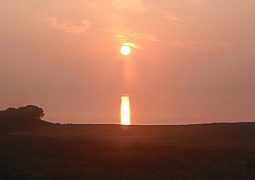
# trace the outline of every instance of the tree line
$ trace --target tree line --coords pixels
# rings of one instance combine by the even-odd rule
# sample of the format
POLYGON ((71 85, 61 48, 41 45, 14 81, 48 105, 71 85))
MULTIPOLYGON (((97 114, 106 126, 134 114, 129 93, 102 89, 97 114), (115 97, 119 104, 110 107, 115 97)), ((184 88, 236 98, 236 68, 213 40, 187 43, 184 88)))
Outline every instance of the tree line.
POLYGON ((13 108, 11 107, 5 110, 1 110, 0 113, 0 129, 6 129, 14 127, 20 127, 37 125, 47 121, 43 121, 42 118, 44 116, 44 112, 43 109, 38 107, 34 105, 28 105, 26 106, 25 106, 17 108, 13 108))

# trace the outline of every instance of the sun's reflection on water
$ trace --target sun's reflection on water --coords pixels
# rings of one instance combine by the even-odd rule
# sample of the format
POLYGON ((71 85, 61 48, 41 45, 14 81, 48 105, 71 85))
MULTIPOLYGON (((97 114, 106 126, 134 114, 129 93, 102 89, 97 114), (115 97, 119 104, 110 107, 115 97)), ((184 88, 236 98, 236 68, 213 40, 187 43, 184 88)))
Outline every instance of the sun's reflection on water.
POLYGON ((120 120, 121 118, 120 123, 123 125, 131 125, 131 119, 130 106, 129 95, 122 95, 121 100, 120 115, 120 120))

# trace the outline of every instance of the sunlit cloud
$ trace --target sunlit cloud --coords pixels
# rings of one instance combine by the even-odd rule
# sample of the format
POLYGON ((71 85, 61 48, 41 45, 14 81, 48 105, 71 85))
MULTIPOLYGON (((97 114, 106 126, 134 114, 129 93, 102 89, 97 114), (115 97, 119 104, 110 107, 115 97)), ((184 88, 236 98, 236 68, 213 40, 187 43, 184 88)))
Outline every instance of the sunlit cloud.
MULTIPOLYGON (((146 34, 135 32, 131 31, 133 30, 127 29, 122 30, 116 29, 110 29, 110 32, 114 34, 113 37, 116 40, 123 43, 129 42, 133 42, 133 46, 132 44, 128 44, 132 47, 136 48, 140 48, 141 47, 137 44, 141 44, 144 41, 157 42, 159 41, 155 35, 150 34, 146 34)), ((128 45, 127 43, 126 45, 128 45)))
POLYGON ((61 20, 58 19, 53 17, 54 18, 50 18, 49 21, 52 28, 68 33, 85 33, 90 29, 91 25, 91 23, 87 20, 82 20, 79 22, 78 23, 74 22, 67 21, 61 20))
POLYGON ((144 3, 142 3, 142 0, 114 0, 112 3, 112 4, 116 9, 121 10, 126 9, 133 12, 138 13, 143 13, 148 12, 148 8, 146 8, 144 3))
POLYGON ((130 42, 127 42, 123 44, 131 47, 137 49, 139 47, 134 43, 130 42))
POLYGON ((143 39, 151 41, 158 42, 159 41, 155 35, 145 35, 143 38, 143 39))
POLYGON ((171 22, 176 23, 180 23, 184 21, 183 19, 177 16, 172 13, 164 11, 159 11, 160 13, 164 15, 164 17, 171 21, 171 22))
POLYGON ((166 17, 168 19, 172 21, 173 22, 179 23, 177 22, 183 22, 183 19, 178 17, 171 14, 167 14, 166 17))

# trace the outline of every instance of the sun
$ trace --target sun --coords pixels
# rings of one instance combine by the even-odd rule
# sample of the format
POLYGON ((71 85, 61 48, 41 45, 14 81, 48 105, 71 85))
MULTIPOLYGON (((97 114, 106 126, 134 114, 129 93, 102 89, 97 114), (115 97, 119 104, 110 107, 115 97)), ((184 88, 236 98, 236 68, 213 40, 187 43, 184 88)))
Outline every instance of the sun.
POLYGON ((123 45, 120 50, 121 54, 125 55, 125 56, 130 54, 131 52, 131 48, 129 46, 125 45, 123 45))

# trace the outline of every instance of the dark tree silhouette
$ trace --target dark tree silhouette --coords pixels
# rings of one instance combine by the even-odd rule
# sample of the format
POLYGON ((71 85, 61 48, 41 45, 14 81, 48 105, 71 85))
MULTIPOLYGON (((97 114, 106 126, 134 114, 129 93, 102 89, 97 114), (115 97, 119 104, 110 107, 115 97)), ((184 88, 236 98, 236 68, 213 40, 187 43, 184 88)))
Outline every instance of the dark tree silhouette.
POLYGON ((44 112, 43 109, 33 105, 28 105, 24 107, 19 107, 18 110, 21 116, 21 117, 31 119, 35 119, 42 120, 40 119, 44 116, 44 112))
POLYGON ((27 105, 27 106, 16 108, 9 108, 6 110, 0 111, 0 129, 9 129, 14 127, 18 128, 21 127, 25 127, 39 125, 43 124, 47 121, 43 121, 42 118, 44 116, 44 112, 43 109, 33 105, 27 105))

